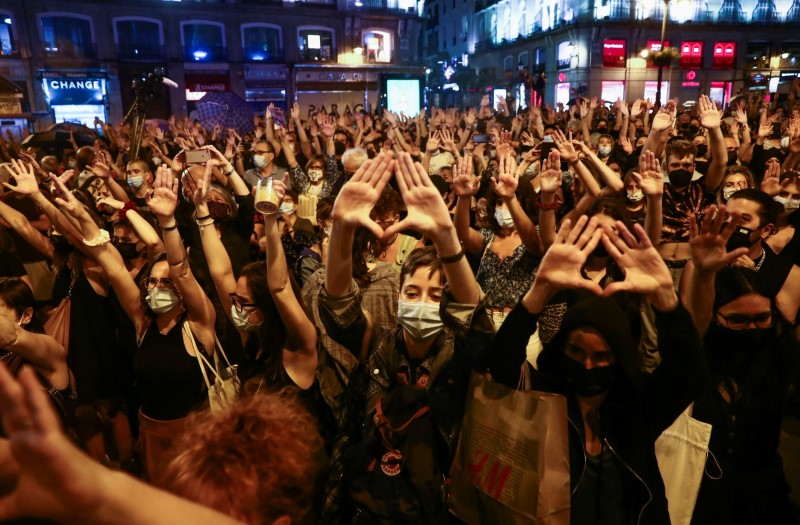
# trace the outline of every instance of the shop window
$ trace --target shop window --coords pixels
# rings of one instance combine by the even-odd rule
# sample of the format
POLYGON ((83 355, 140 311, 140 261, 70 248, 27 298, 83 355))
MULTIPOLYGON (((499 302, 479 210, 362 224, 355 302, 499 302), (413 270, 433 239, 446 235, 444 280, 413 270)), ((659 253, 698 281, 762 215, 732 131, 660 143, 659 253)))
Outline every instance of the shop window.
POLYGON ((160 59, 164 58, 163 35, 161 22, 157 20, 127 17, 114 19, 114 31, 118 54, 121 59, 145 60, 154 59, 160 59))
MULTIPOLYGON (((736 51, 736 42, 715 42, 713 50, 713 60, 712 67, 715 69, 734 69, 736 51)), ((768 67, 769 63, 768 59, 769 48, 764 49, 753 49, 753 54, 749 48, 747 57, 748 68, 758 68, 760 63, 762 67, 768 67), (766 54, 766 65, 761 58, 762 54, 766 54)))
POLYGON ((335 60, 334 52, 335 48, 334 34, 332 30, 327 28, 301 27, 298 30, 298 42, 300 57, 302 61, 314 61, 325 62, 335 60))
POLYGON ((546 47, 539 47, 534 50, 534 65, 536 70, 542 70, 546 69, 546 47))
POLYGON ((94 43, 94 37, 91 18, 87 16, 72 14, 48 14, 40 15, 42 36, 42 43, 45 56, 63 58, 92 58, 96 55, 94 43))
POLYGON ((390 63, 392 60, 392 35, 387 31, 371 30, 363 31, 362 38, 362 43, 363 55, 367 63, 390 63))
POLYGON ((19 56, 19 51, 15 39, 15 35, 13 25, 13 21, 9 13, 0 12, 0 57, 9 56, 19 56))
POLYGON ((779 61, 780 69, 797 69, 800 65, 800 42, 796 41, 786 41, 782 43, 781 49, 781 53, 779 56, 779 61))
MULTIPOLYGON (((656 94, 658 90, 658 81, 645 81, 644 94, 643 98, 648 99, 652 101, 656 101, 656 94)), ((669 81, 661 81, 661 101, 664 102, 669 99, 669 81)))
POLYGON ((262 62, 283 61, 282 32, 279 26, 267 24, 245 24, 241 26, 242 36, 242 43, 244 54, 244 60, 249 61, 262 62))
POLYGON ((702 68, 703 42, 695 41, 683 41, 680 50, 681 55, 680 62, 680 67, 687 69, 702 68))
POLYGON ((624 68, 626 65, 626 41, 618 39, 612 40, 608 39, 603 41, 603 66, 613 68, 624 68))
POLYGON ((556 104, 562 104, 566 107, 570 99, 570 83, 566 82, 556 84, 555 89, 555 94, 556 104))
POLYGON ((603 81, 601 87, 601 99, 604 101, 614 102, 618 100, 625 100, 625 83, 622 81, 603 81))
MULTIPOLYGON (((770 66, 770 58, 771 50, 769 42, 752 42, 747 44, 747 50, 745 60, 745 68, 750 69, 768 69, 770 66)), ((718 66, 718 56, 724 57, 728 46, 734 46, 730 48, 735 50, 735 43, 729 42, 720 42, 715 43, 714 54, 714 67, 716 68, 733 68, 733 58, 734 52, 730 53, 731 57, 730 64, 725 63, 724 66, 721 62, 718 66)))
POLYGON ((724 82, 711 82, 710 84, 709 97, 714 101, 722 103, 724 108, 730 100, 732 83, 723 81, 724 82))
POLYGON ((224 24, 208 21, 187 21, 181 23, 181 35, 185 62, 206 62, 225 61, 227 57, 224 28, 224 24))

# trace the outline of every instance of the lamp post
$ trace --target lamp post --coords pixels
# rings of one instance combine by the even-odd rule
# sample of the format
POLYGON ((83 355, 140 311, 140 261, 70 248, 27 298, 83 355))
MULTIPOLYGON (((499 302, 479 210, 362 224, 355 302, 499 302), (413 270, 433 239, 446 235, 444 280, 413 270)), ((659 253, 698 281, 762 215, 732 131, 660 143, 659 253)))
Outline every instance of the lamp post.
MULTIPOLYGON (((665 44, 665 34, 668 15, 669 0, 664 0, 664 7, 662 23, 660 46, 659 52, 663 52, 665 44)), ((661 93, 663 73, 663 62, 659 60, 657 78, 656 104, 661 107, 661 93)))

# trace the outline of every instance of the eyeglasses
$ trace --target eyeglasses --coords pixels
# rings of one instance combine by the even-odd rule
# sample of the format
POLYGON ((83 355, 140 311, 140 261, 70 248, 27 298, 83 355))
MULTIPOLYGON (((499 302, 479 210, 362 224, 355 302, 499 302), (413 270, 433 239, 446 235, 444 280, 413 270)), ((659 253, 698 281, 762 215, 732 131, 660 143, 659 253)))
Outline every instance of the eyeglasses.
POLYGON ((725 315, 718 312, 717 313, 725 322, 728 328, 736 330, 745 329, 752 323, 756 328, 769 328, 772 324, 772 312, 765 312, 751 316, 740 314, 735 314, 725 315))
POLYGON ((232 305, 238 310, 242 311, 246 308, 258 307, 260 305, 253 303, 246 303, 242 302, 242 298, 235 293, 231 293, 229 294, 232 305))
POLYGON ((174 280, 171 278, 162 278, 150 277, 145 281, 145 285, 148 290, 150 290, 156 287, 163 289, 170 289, 174 288, 174 280))

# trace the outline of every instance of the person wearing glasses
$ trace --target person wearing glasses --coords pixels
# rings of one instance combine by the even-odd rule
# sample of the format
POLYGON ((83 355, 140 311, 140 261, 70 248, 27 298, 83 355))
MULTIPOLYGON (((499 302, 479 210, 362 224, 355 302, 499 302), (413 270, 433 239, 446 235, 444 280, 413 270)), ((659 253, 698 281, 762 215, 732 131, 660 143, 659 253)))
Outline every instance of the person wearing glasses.
POLYGON ((168 167, 162 166, 157 170, 155 188, 148 205, 161 227, 166 253, 155 258, 141 270, 142 285, 138 286, 131 277, 119 252, 110 241, 109 232, 99 229, 86 210, 60 182, 56 180, 64 198, 57 200, 62 209, 78 220, 84 238, 83 242, 99 264, 113 287, 123 308, 134 324, 138 347, 133 357, 134 374, 141 396, 139 450, 145 478, 157 486, 161 484, 164 469, 170 458, 173 442, 183 433, 187 415, 207 401, 206 387, 195 350, 190 338, 194 338, 198 351, 205 352, 212 360, 215 347, 215 312, 212 304, 192 273, 174 215, 177 204, 178 179, 173 178, 168 167))
MULTIPOLYGON (((278 227, 278 214, 264 215, 264 224, 267 247, 267 266, 257 262, 246 265, 236 279, 225 245, 210 222, 198 224, 209 271, 223 309, 241 336, 244 352, 239 364, 238 374, 246 393, 276 391, 288 386, 307 391, 315 384, 315 372, 317 364, 316 331, 301 305, 299 287, 290 277, 278 227)), ((207 216, 207 193, 210 183, 210 174, 208 171, 193 195, 198 216, 207 216)), ((275 181, 276 191, 282 199, 286 190, 283 182, 275 181)))
POLYGON ((775 299, 753 268, 727 265, 748 253, 748 247, 731 248, 729 243, 739 229, 725 226, 728 220, 735 227, 745 217, 742 212, 711 206, 699 230, 693 217, 690 245, 692 269, 682 293, 685 303, 704 342, 709 374, 701 392, 695 399, 691 417, 712 425, 708 456, 692 520, 692 524, 719 523, 758 524, 795 523, 790 507, 789 490, 778 448, 785 404, 791 381, 797 371, 798 329, 782 317, 775 299))

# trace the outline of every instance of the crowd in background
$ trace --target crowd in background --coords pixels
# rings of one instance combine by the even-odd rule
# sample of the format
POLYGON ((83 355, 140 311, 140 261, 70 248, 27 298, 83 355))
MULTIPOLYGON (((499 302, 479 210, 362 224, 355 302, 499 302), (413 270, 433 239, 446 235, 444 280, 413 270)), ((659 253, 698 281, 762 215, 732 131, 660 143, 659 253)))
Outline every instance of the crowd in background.
POLYGON ((458 442, 470 373, 487 373, 494 381, 516 389, 522 368, 532 373, 534 389, 563 394, 568 407, 571 523, 669 523, 675 500, 655 458, 654 441, 684 412, 712 427, 702 482, 692 497, 691 523, 794 523, 796 519, 778 447, 784 417, 797 417, 798 309, 800 305, 800 106, 750 93, 724 107, 704 95, 692 103, 575 99, 566 106, 532 106, 484 96, 478 108, 435 108, 412 116, 360 106, 275 109, 254 116, 252 130, 207 128, 189 118, 147 122, 134 160, 130 127, 98 122, 94 143, 81 145, 75 135, 56 148, 26 148, 8 135, 0 140, 0 361, 0 402, 3 426, 0 518, 29 516, 111 523, 120 511, 149 524, 196 513, 195 524, 223 520, 205 506, 247 523, 458 523, 446 508, 447 477, 458 442), (380 450, 383 425, 414 421, 413 444, 398 448, 400 470, 416 465, 424 449, 429 479, 405 478, 401 491, 373 481, 372 470, 394 471, 380 450), (214 361, 224 358, 237 365, 242 400, 224 413, 203 412, 214 361), (269 179, 278 196, 277 213, 262 213, 255 189, 269 179), (114 470, 124 470, 165 492, 145 486, 114 470), (413 412, 427 406, 424 426, 413 412), (175 511, 152 515, 154 504, 175 511), (112 490, 130 494, 123 502, 112 490))

